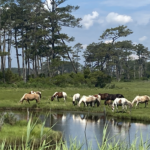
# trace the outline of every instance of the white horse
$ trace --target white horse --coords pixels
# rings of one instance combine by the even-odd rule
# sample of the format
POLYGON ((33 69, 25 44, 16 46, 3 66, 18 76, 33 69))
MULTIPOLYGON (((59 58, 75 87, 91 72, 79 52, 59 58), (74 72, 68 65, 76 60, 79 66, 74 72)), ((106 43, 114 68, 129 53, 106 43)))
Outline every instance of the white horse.
POLYGON ((150 99, 150 97, 146 95, 142 96, 136 96, 132 102, 132 104, 136 103, 136 106, 134 107, 137 107, 137 104, 139 108, 139 103, 145 103, 145 108, 147 103, 148 106, 148 102, 150 99))
POLYGON ((66 101, 67 97, 67 93, 63 92, 55 92, 51 98, 51 101, 53 101, 56 96, 57 101, 58 100, 59 102, 59 98, 64 98, 64 101, 66 101))
POLYGON ((73 99, 73 105, 74 105, 79 102, 80 98, 80 94, 79 93, 75 93, 77 94, 74 94, 73 99))
POLYGON ((84 106, 88 106, 89 103, 92 107, 93 104, 96 104, 94 103, 98 101, 98 98, 90 95, 91 96, 86 97, 88 96, 82 96, 82 97, 79 102, 78 105, 80 108, 80 105, 83 101, 84 105, 84 106))
POLYGON ((117 113, 118 111, 118 106, 122 106, 123 111, 126 107, 126 111, 127 109, 127 104, 130 108, 131 109, 133 105, 132 104, 130 101, 125 98, 117 98, 113 101, 112 106, 112 111, 114 111, 116 105, 117 113))

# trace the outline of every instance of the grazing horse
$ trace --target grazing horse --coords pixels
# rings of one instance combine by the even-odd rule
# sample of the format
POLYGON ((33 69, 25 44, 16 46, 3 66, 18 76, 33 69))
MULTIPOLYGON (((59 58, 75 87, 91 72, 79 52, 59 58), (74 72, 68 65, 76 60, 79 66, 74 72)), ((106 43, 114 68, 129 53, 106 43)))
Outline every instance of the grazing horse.
POLYGON ((111 100, 105 100, 104 104, 109 106, 112 105, 113 101, 111 100))
POLYGON ((65 102, 67 98, 67 94, 64 92, 55 92, 51 98, 51 101, 53 101, 56 96, 57 101, 58 100, 59 102, 59 98, 64 98, 64 100, 65 102))
POLYGON ((136 96, 132 102, 132 104, 136 103, 135 107, 137 107, 137 104, 139 108, 139 103, 145 103, 145 108, 147 103, 148 106, 148 102, 150 99, 150 97, 146 95, 142 96, 136 96))
POLYGON ((34 92, 36 91, 31 91, 27 94, 39 94, 40 96, 41 99, 41 92, 39 91, 34 92))
POLYGON ((78 93, 76 94, 74 94, 73 99, 73 103, 74 107, 76 103, 77 104, 79 102, 80 98, 80 94, 78 93))
POLYGON ((109 94, 107 93, 103 93, 105 94, 98 93, 100 94, 97 94, 101 96, 101 100, 105 100, 106 98, 109 94))
POLYGON ((127 105, 130 106, 130 110, 131 109, 133 105, 132 104, 130 101, 125 98, 117 98, 113 101, 112 106, 112 111, 114 111, 116 105, 117 113, 118 111, 118 106, 122 106, 123 111, 125 107, 127 111, 127 105))
POLYGON ((91 107, 93 103, 94 104, 97 103, 98 99, 99 98, 89 95, 91 96, 86 97, 88 96, 82 96, 82 97, 79 102, 78 105, 80 108, 80 105, 83 101, 84 105, 84 106, 88 106, 89 103, 91 107))
POLYGON ((121 94, 108 94, 108 97, 107 95, 106 100, 115 100, 117 98, 123 98, 125 97, 121 94))
POLYGON ((30 102, 28 101, 36 100, 36 102, 37 104, 40 100, 40 95, 36 94, 31 94, 25 93, 21 99, 20 100, 20 101, 22 104, 25 99, 30 105, 30 102))
POLYGON ((94 106, 96 102, 97 104, 97 108, 100 104, 101 98, 102 97, 98 94, 94 95, 93 96, 97 98, 97 99, 94 104, 94 106))

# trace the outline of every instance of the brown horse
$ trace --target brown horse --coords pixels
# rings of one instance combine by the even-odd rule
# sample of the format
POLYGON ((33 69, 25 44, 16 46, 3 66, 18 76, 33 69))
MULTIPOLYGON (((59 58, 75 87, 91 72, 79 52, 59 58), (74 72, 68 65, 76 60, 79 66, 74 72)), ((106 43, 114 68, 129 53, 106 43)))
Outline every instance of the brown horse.
POLYGON ((40 96, 41 99, 41 92, 39 91, 34 92, 36 91, 31 91, 27 94, 39 94, 40 96))
POLYGON ((31 94, 25 93, 21 99, 20 100, 20 101, 22 104, 25 99, 30 105, 30 102, 28 101, 36 100, 36 102, 37 104, 40 100, 40 95, 36 94, 31 94))
POLYGON ((114 100, 105 100, 104 104, 109 106, 112 105, 113 101, 114 100))
POLYGON ((65 102, 67 98, 67 94, 64 92, 55 92, 51 98, 51 101, 53 101, 56 96, 57 101, 58 100, 59 102, 59 98, 64 98, 64 100, 65 102))
POLYGON ((150 97, 146 95, 142 96, 136 96, 132 102, 132 104, 136 103, 136 106, 134 107, 137 107, 137 104, 139 108, 139 103, 145 103, 145 108, 147 104, 148 106, 148 102, 150 99, 150 97))
POLYGON ((103 93, 105 94, 98 93, 100 94, 97 94, 101 96, 101 100, 105 100, 106 98, 109 94, 107 93, 103 93))

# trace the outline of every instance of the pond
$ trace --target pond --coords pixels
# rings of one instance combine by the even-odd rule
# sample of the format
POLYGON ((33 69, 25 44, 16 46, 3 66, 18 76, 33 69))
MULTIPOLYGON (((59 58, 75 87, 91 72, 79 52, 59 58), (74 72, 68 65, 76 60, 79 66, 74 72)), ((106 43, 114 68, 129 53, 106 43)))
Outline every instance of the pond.
POLYGON ((46 113, 44 112, 34 112, 24 111, 20 112, 12 111, 6 111, 9 112, 14 113, 15 117, 19 120, 24 119, 28 120, 31 113, 35 114, 39 117, 41 121, 44 121, 47 113, 49 117, 47 117, 45 126, 47 127, 51 127, 54 129, 52 130, 60 131, 63 133, 63 137, 65 141, 67 141, 68 147, 70 143, 70 139, 73 139, 72 140, 76 138, 77 142, 83 143, 83 145, 82 149, 87 149, 92 146, 92 149, 97 149, 98 147, 97 143, 101 143, 102 142, 103 132, 104 127, 107 125, 107 134, 108 138, 112 138, 110 140, 111 143, 114 139, 116 140, 120 140, 126 142, 128 146, 129 145, 134 141, 136 137, 138 137, 137 141, 140 141, 141 133, 144 141, 145 141, 150 138, 150 124, 139 123, 120 120, 117 120, 113 118, 106 118, 105 114, 103 113, 94 113, 90 114, 81 112, 60 112, 62 111, 52 112, 50 111, 46 113))

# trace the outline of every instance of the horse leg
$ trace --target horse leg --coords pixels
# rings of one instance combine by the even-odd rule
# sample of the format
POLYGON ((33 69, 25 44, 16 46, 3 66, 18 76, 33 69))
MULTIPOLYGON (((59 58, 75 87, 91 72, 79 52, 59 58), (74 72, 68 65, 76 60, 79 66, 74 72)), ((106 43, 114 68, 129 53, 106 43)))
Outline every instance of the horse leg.
POLYGON ((28 103, 30 104, 29 100, 27 98, 28 103))
POLYGON ((137 106, 137 104, 139 108, 139 103, 137 102, 135 106, 136 109, 137 106))

